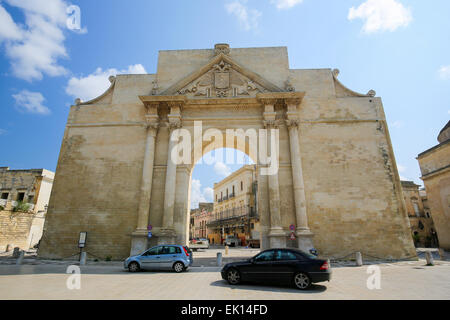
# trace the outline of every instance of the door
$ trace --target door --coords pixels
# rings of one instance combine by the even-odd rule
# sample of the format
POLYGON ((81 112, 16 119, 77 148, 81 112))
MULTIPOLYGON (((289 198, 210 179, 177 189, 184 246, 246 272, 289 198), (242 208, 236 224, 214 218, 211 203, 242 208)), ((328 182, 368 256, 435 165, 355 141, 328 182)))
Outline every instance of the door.
POLYGON ((248 267, 243 270, 243 272, 246 272, 246 278, 251 281, 261 282, 265 282, 271 277, 273 270, 272 271, 274 252, 276 250, 269 250, 261 253, 254 258, 252 262, 248 267))
POLYGON ((173 246, 163 246, 160 255, 160 267, 165 269, 169 269, 173 267, 174 262, 181 260, 180 258, 181 252, 180 248, 173 246))
POLYGON ((147 269, 159 269, 161 262, 160 264, 161 257, 160 253, 162 248, 161 246, 157 246, 152 248, 148 250, 143 254, 142 255, 140 259, 142 268, 147 269))
POLYGON ((288 250, 276 250, 274 257, 273 266, 272 264, 273 273, 272 275, 275 281, 289 282, 293 279, 294 273, 296 269, 297 264, 302 262, 298 262, 298 257, 292 252, 288 250))

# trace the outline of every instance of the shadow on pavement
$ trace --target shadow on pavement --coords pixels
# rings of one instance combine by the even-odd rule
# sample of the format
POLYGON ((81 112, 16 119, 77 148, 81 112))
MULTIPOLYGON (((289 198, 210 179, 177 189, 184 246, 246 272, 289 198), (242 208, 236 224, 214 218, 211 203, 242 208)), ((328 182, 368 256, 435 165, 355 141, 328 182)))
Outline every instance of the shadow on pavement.
MULTIPOLYGON (((0 265, 0 276, 23 275, 50 274, 67 274, 67 269, 70 264, 65 265, 0 265)), ((172 270, 143 270, 133 273, 126 270, 121 266, 104 266, 86 265, 81 267, 81 274, 115 275, 114 274, 120 275, 143 276, 153 274, 171 274, 178 275, 172 270)), ((214 272, 220 275, 218 267, 199 268, 191 267, 185 272, 178 274, 182 275, 186 273, 214 272)), ((80 266, 74 263, 73 265, 80 266)))
POLYGON ((314 284, 307 290, 301 290, 291 287, 287 286, 275 285, 264 284, 244 283, 237 285, 231 285, 225 280, 219 280, 211 283, 210 286, 225 287, 238 290, 246 290, 278 292, 291 293, 312 294, 316 294, 321 293, 327 290, 326 286, 314 284))

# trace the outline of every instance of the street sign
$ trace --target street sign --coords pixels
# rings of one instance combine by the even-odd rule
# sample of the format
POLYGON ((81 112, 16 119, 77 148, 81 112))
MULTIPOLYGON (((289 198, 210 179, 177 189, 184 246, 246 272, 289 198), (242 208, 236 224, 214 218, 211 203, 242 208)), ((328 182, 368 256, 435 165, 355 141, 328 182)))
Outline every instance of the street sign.
POLYGON ((151 238, 152 236, 152 232, 148 232, 148 238, 151 238))
POLYGON ((290 240, 295 240, 296 238, 294 233, 291 233, 290 238, 290 240))
POLYGON ((290 230, 293 231, 295 230, 295 225, 293 224, 292 223, 289 227, 290 230))
POLYGON ((80 249, 85 247, 86 243, 87 236, 87 232, 80 232, 79 239, 78 247, 80 248, 80 249))
POLYGON ((147 227, 148 231, 150 231, 152 230, 152 225, 148 225, 148 229, 147 227))

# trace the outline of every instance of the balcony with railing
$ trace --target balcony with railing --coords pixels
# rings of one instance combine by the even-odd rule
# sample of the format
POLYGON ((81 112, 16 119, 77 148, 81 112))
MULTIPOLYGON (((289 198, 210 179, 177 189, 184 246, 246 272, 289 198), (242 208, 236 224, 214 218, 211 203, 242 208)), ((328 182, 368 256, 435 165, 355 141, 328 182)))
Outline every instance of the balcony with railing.
POLYGON ((253 218, 258 218, 257 212, 254 207, 246 206, 242 206, 240 207, 232 208, 224 210, 220 212, 215 212, 212 218, 208 224, 208 227, 216 227, 221 225, 225 223, 229 223, 237 221, 242 220, 253 218))

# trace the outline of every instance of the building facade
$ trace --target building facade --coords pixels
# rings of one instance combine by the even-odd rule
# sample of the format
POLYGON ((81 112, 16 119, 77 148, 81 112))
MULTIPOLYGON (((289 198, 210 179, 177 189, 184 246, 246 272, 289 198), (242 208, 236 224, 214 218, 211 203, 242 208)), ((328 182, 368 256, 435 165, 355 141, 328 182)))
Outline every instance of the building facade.
POLYGON ((419 190, 419 185, 417 185, 412 181, 402 181, 402 187, 407 210, 414 242, 417 247, 437 247, 438 245, 437 234, 434 225, 430 210, 427 206, 427 199, 425 190, 419 190))
POLYGON ((214 184, 214 210, 208 226, 211 231, 208 236, 211 243, 222 244, 227 235, 238 237, 241 241, 241 245, 247 245, 251 239, 256 239, 259 241, 260 236, 258 212, 257 211, 257 170, 256 165, 246 165, 231 174, 220 182, 214 184))
POLYGON ((446 250, 450 250, 450 120, 441 131, 438 137, 439 144, 424 152, 418 155, 418 160, 420 167, 422 176, 421 178, 424 182, 427 195, 427 202, 432 214, 439 242, 439 246, 446 250))
POLYGON ((188 243, 189 237, 191 175, 195 163, 206 153, 228 144, 225 138, 227 130, 251 133, 269 132, 275 139, 279 148, 270 148, 273 156, 269 161, 259 161, 254 149, 268 148, 264 140, 254 143, 245 138, 242 144, 235 141, 229 146, 245 153, 257 164, 258 176, 257 201, 261 248, 285 247, 290 243, 291 225, 295 227, 295 247, 308 251, 315 246, 323 255, 342 256, 357 251, 384 258, 406 258, 415 254, 396 164, 381 100, 372 90, 365 94, 359 94, 345 87, 338 79, 339 70, 323 69, 290 69, 287 47, 246 48, 231 48, 226 44, 218 44, 212 49, 159 51, 157 74, 121 75, 110 78, 111 85, 104 94, 90 101, 77 100, 70 110, 61 148, 48 215, 48 227, 39 253, 41 257, 64 257, 75 253, 80 232, 88 232, 86 251, 98 256, 111 256, 118 259, 140 252, 157 243, 188 243), (184 150, 181 164, 173 160, 178 134, 190 142, 191 150, 184 150), (148 225, 152 225, 152 237, 148 239, 148 225), (274 163, 277 170, 268 170, 274 163))
POLYGON ((18 247, 24 250, 31 248, 37 244, 41 239, 44 227, 45 217, 54 179, 54 173, 48 170, 42 169, 16 170, 11 170, 7 167, 0 167, 0 251, 5 251, 7 247, 18 247))
POLYGON ((190 215, 191 219, 190 228, 190 239, 197 238, 207 238, 210 231, 208 228, 208 224, 211 218, 213 210, 213 203, 199 203, 199 208, 191 209, 190 215))

